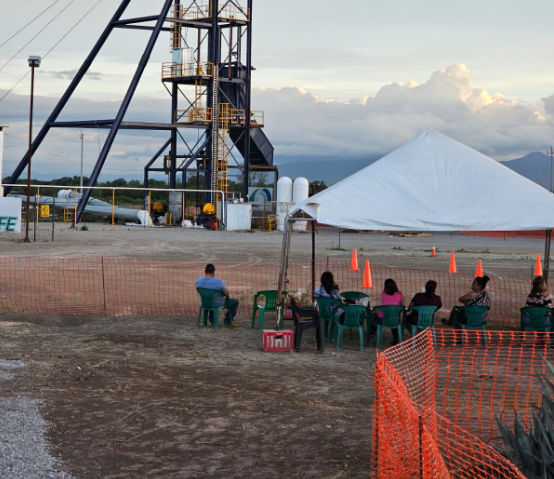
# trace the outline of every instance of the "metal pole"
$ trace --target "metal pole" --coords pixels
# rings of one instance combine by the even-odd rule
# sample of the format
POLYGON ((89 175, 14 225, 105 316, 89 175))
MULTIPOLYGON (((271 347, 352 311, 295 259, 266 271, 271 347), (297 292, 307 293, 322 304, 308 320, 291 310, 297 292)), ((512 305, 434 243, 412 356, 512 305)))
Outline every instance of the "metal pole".
POLYGON ((52 220, 52 242, 54 242, 55 220, 55 211, 56 213, 55 204, 55 197, 53 197, 53 201, 52 220))
POLYGON ((0 126, 0 198, 4 197, 3 196, 3 188, 2 184, 3 180, 3 163, 4 141, 4 137, 3 126, 0 126))
POLYGON ((147 222, 148 230, 150 229, 151 215, 151 191, 149 191, 148 196, 148 215, 147 222))
POLYGON ((551 248, 551 240, 552 230, 546 230, 545 246, 544 263, 543 273, 543 277, 546 283, 548 283, 549 277, 550 250, 551 248))
POLYGON ((182 222, 182 226, 183 232, 185 229, 185 217, 186 205, 185 198, 185 194, 183 191, 182 196, 183 207, 182 222))
POLYGON ((551 186, 550 190, 552 194, 554 191, 554 151, 551 145, 550 147, 550 151, 547 151, 547 155, 548 153, 551 157, 551 186))
MULTIPOLYGON (((36 231, 38 218, 38 214, 36 215, 34 215, 34 225, 33 232, 34 240, 32 241, 36 242, 36 231)), ((38 212, 37 207, 37 195, 35 195, 35 208, 38 212)))
POLYGON ((39 212, 40 208, 39 204, 40 200, 40 188, 37 188, 37 192, 35 196, 35 221, 34 236, 34 240, 32 241, 36 242, 36 231, 38 227, 39 217, 39 212))
POLYGON ((115 190, 112 190, 112 230, 114 230, 115 208, 115 190))
POLYGON ((84 136, 82 130, 80 134, 81 144, 81 158, 80 177, 80 187, 83 188, 83 163, 84 143, 84 136))
POLYGON ((30 201, 31 168, 32 150, 32 133, 33 111, 34 82, 34 71, 35 69, 34 64, 31 67, 31 84, 30 107, 29 130, 29 139, 27 173, 28 173, 27 184, 27 193, 26 216, 26 232, 24 242, 26 243, 30 243, 29 235, 30 201))
POLYGON ((74 194, 75 203, 74 218, 74 228, 76 231, 77 223, 77 189, 75 189, 74 194))
POLYGON ((312 232, 311 230, 312 236, 312 284, 312 304, 315 300, 315 294, 314 296, 315 290, 315 253, 316 255, 315 246, 315 221, 313 221, 312 224, 312 232))

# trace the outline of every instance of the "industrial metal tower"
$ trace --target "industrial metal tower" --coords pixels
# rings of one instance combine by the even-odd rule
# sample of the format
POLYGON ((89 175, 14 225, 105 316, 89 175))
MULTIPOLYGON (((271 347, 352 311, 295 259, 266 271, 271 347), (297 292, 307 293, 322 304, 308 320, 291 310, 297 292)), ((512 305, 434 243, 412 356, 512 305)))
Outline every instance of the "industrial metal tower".
MULTIPOLYGON (((107 128, 109 133, 91 174, 88 186, 95 185, 120 129, 168 131, 170 136, 145 167, 144 186, 148 187, 148 172, 164 172, 169 175, 169 188, 175 188, 178 173, 182 174, 183 185, 186 185, 187 173, 201 173, 205 176, 203 188, 212 191, 205 200, 217 205, 218 197, 214 191, 227 191, 229 169, 237 168, 244 179, 244 197, 248 196, 248 179, 250 171, 277 171, 273 164, 273 147, 263 132, 264 114, 251 110, 252 39, 252 0, 188 0, 186 6, 182 0, 165 0, 161 12, 157 15, 123 19, 123 15, 132 0, 123 0, 104 31, 32 144, 32 153, 36 151, 51 128, 107 128), (145 30, 151 32, 143 54, 115 118, 62 122, 57 119, 110 35, 116 28, 145 30), (161 76, 171 94, 171 110, 169 123, 128 122, 123 120, 148 62, 152 51, 162 32, 168 32, 172 61, 162 65, 161 76), (187 142, 182 133, 183 129, 197 129, 197 143, 187 142), (155 162, 163 156, 163 165, 155 168, 155 162), (243 160, 237 160, 238 152, 243 160)), ((10 185, 16 182, 28 163, 28 153, 21 161, 10 179, 10 185)), ((77 210, 77 220, 81 217, 92 190, 85 188, 77 210)))

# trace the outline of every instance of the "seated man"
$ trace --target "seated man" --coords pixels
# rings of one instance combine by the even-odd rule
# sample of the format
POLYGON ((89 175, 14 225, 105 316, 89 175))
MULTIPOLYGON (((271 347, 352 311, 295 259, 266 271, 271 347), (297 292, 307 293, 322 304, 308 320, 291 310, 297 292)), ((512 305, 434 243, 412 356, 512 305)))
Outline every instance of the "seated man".
MULTIPOLYGON (((215 267, 212 263, 205 266, 205 275, 198 278, 196 282, 196 288, 208 289, 212 290, 221 291, 221 294, 214 294, 214 306, 219 307, 224 306, 226 300, 225 296, 229 296, 229 292, 226 286, 221 279, 215 277, 215 267)), ((224 324, 228 327, 232 326, 232 320, 236 315, 239 304, 238 300, 234 298, 229 298, 230 311, 227 311, 224 324)), ((214 321, 213 312, 209 312, 209 320, 212 325, 214 321)))

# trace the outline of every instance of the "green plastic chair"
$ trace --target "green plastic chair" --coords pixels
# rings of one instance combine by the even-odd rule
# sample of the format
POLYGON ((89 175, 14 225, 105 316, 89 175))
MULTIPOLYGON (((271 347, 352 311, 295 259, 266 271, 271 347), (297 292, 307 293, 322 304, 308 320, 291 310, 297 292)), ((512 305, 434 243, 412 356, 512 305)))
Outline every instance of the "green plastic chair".
POLYGON ((461 327, 462 331, 462 344, 465 344, 466 330, 483 330, 483 341, 484 345, 488 345, 488 339, 486 327, 486 323, 483 319, 486 312, 490 310, 490 306, 465 306, 461 307, 454 307, 455 314, 454 317, 454 328, 461 327), (466 314, 467 320, 467 324, 462 324, 458 322, 458 313, 463 310, 466 314))
POLYGON ((343 298, 351 300, 358 301, 367 298, 368 302, 367 307, 367 314, 369 317, 370 307, 370 299, 368 295, 366 293, 353 291, 346 291, 339 294, 343 297, 343 298))
POLYGON ((328 332, 331 323, 333 319, 333 310, 331 309, 331 305, 336 304, 342 304, 335 299, 319 297, 315 298, 318 308, 319 317, 323 324, 324 337, 328 337, 328 332))
POLYGON ((434 314, 438 308, 437 306, 414 306, 409 308, 408 308, 407 312, 413 311, 417 311, 418 315, 418 320, 417 325, 412 324, 407 322, 407 317, 404 322, 411 328, 412 336, 416 336, 419 329, 425 329, 432 328, 433 340, 436 348, 436 335, 434 323, 434 314))
POLYGON ((522 314, 521 319, 521 331, 542 331, 546 332, 551 331, 552 325, 552 309, 543 307, 525 307, 520 310, 522 314), (529 319, 529 325, 525 325, 523 321, 523 315, 524 313, 528 315, 529 319), (550 318, 551 325, 547 326, 546 321, 549 314, 550 318))
POLYGON ((255 326, 256 313, 259 309, 260 313, 259 315, 260 321, 259 329, 262 330, 264 326, 264 316, 266 312, 272 312, 280 314, 280 327, 282 327, 283 317, 284 313, 284 309, 281 307, 280 312, 277 308, 277 299, 278 291, 274 290, 267 290, 265 291, 258 291, 254 296, 254 302, 252 320, 252 330, 255 326), (265 299, 264 305, 258 305, 258 299, 263 296, 265 299))
POLYGON ((337 335, 337 351, 341 347, 344 328, 352 329, 357 328, 359 332, 360 344, 360 351, 363 351, 364 347, 363 343, 364 341, 364 326, 366 314, 366 307, 359 305, 350 305, 341 305, 340 307, 344 312, 345 316, 343 325, 341 325, 338 319, 334 317, 330 325, 329 338, 329 344, 332 343, 335 332, 335 326, 337 330, 336 337, 337 335))
POLYGON ((369 346, 369 338, 371 329, 371 325, 375 325, 377 328, 377 338, 376 345, 377 349, 381 349, 382 332, 383 328, 396 329, 398 332, 398 338, 399 342, 403 342, 403 316, 406 310, 404 306, 398 305, 399 306, 388 305, 384 306, 377 306, 371 310, 371 313, 381 311, 383 312, 382 324, 373 323, 373 315, 370 316, 368 323, 368 329, 367 333, 366 346, 369 346))
MULTIPOLYGON (((221 291, 202 288, 197 288, 197 292, 200 294, 201 304, 197 321, 196 329, 199 329, 202 313, 204 311, 204 327, 207 327, 209 311, 214 312, 214 329, 217 330, 219 326, 219 312, 223 309, 227 309, 230 313, 229 297, 226 297, 225 304, 219 308, 214 305, 214 295, 217 294, 222 295, 221 291)), ((231 325, 232 323, 232 317, 231 319, 231 325)))

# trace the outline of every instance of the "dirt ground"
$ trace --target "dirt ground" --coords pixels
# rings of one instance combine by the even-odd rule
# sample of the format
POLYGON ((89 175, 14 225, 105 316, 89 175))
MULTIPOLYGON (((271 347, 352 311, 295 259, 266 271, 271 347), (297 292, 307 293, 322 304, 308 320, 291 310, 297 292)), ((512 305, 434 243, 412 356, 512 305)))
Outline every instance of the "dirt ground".
POLYGON ((3 391, 2 395, 23 394, 44 400, 43 415, 50 425, 48 434, 53 454, 61 459, 64 469, 78 478, 246 478, 312 477, 317 478, 369 478, 372 390, 369 376, 374 348, 359 352, 357 335, 346 339, 342 351, 327 348, 323 354, 317 354, 312 334, 306 334, 301 352, 263 353, 260 331, 250 329, 247 318, 240 319, 236 330, 195 329, 195 318, 167 317, 83 318, 18 314, 2 314, 0 322, 0 351, 3 359, 20 359, 29 365, 3 391))
MULTIPOLYGON (((25 395, 43 400, 43 415, 49 424, 48 434, 53 454, 61 459, 64 469, 78 478, 306 478, 369 478, 373 390, 371 376, 374 346, 360 353, 356 332, 351 340, 347 335, 342 351, 327 347, 323 354, 317 354, 312 334, 305 335, 301 353, 263 353, 261 332, 250 329, 249 318, 239 317, 237 330, 195 329, 195 317, 72 317, 8 313, 0 313, 0 359, 19 359, 28 364, 4 389, 0 395, 25 395)), ((56 230, 56 242, 49 242, 47 231, 38 235, 39 242, 27 245, 6 236, 0 236, 0 255, 55 257, 102 256, 198 263, 257 263, 278 261, 281 249, 281 233, 235 233, 169 230, 142 231, 118 226, 115 232, 100 225, 91 225, 89 231, 56 230)), ((322 230, 317 236, 317 257, 349 258, 353 248, 358 248, 359 261, 369 260, 375 264, 447 271, 450 251, 457 251, 458 271, 474 271, 477 259, 483 259, 485 273, 529 278, 536 254, 543 252, 543 242, 530 240, 497 240, 440 234, 430 238, 397 238, 382 234, 341 234, 341 250, 337 250, 338 231, 322 230), (430 247, 437 246, 438 258, 430 258, 430 247)), ((296 234, 293 240, 292 260, 311 258, 310 235, 296 234)))

